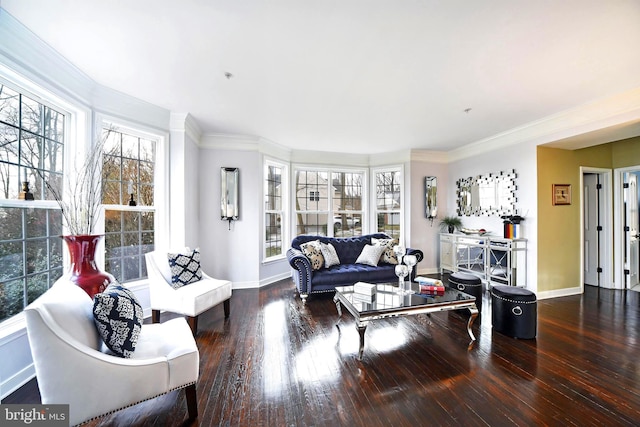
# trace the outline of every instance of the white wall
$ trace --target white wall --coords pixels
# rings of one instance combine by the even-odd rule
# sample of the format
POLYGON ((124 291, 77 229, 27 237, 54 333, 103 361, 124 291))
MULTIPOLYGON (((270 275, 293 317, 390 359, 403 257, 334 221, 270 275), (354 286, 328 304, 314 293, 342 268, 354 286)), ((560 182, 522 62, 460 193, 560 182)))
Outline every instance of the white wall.
POLYGON ((200 205, 200 220, 199 245, 201 249, 203 270, 214 277, 232 280, 234 289, 259 286, 260 278, 259 274, 261 233, 260 226, 262 171, 261 157, 258 151, 237 151, 206 148, 206 141, 205 148, 201 148, 199 157, 200 205), (240 209, 239 220, 231 222, 220 220, 220 167, 239 167, 240 209))
MULTIPOLYGON (((525 218, 520 227, 520 235, 527 239, 527 289, 537 292, 537 178, 536 145, 532 143, 524 143, 505 147, 452 161, 448 166, 448 177, 445 190, 449 196, 446 207, 448 213, 456 213, 456 203, 455 192, 457 179, 515 169, 517 175, 516 182, 517 212, 525 218)), ((463 227, 475 229, 483 228, 495 235, 503 236, 503 221, 497 216, 462 216, 463 227)))
POLYGON ((437 156, 421 155, 412 157, 410 172, 411 186, 409 190, 410 198, 412 202, 410 208, 410 235, 407 243, 410 247, 422 250, 424 255, 423 261, 418 264, 418 274, 431 274, 439 272, 439 220, 448 213, 448 201, 455 196, 455 188, 453 192, 448 184, 448 165, 440 161, 437 156), (427 219, 425 213, 425 204, 424 181, 426 176, 437 176, 437 202, 438 210, 437 217, 432 222, 427 219))

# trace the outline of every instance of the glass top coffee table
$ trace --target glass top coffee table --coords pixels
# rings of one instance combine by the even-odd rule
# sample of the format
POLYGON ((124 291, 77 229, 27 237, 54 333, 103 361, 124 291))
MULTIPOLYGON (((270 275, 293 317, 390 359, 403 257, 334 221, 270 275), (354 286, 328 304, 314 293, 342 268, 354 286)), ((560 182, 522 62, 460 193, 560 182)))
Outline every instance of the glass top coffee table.
POLYGON ((471 327, 478 314, 474 296, 455 290, 447 288, 444 293, 436 294, 416 294, 419 288, 419 284, 411 283, 411 291, 407 290, 402 293, 396 284, 386 283, 388 284, 376 284, 376 291, 372 297, 354 292, 354 286, 337 286, 334 298, 339 317, 337 325, 338 329, 342 314, 341 304, 354 316, 360 338, 359 359, 362 358, 364 346, 364 334, 369 321, 384 318, 463 309, 469 309, 471 315, 467 324, 467 331, 472 340, 470 346, 475 340, 471 327))

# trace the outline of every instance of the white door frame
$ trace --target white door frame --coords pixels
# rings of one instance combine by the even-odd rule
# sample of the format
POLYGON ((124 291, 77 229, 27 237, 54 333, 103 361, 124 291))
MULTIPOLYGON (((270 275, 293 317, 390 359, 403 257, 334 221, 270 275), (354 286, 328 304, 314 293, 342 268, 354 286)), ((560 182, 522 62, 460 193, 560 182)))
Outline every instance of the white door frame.
POLYGON ((626 282, 624 272, 624 259, 623 254, 625 250, 625 238, 623 230, 624 225, 623 194, 624 173, 640 170, 640 165, 634 166, 614 169, 614 230, 618 230, 614 234, 614 249, 615 247, 614 258, 615 272, 614 279, 615 289, 626 289, 626 282))
POLYGON ((615 288, 618 282, 614 282, 614 265, 619 265, 614 262, 613 253, 613 230, 614 223, 611 210, 612 190, 612 173, 611 169, 588 167, 580 167, 580 277, 580 288, 582 293, 584 290, 584 269, 585 265, 584 252, 584 209, 583 205, 584 197, 584 180, 583 178, 585 173, 595 173, 600 175, 602 188, 600 195, 602 210, 599 217, 602 228, 599 237, 600 259, 602 271, 600 275, 600 286, 606 288, 615 288))

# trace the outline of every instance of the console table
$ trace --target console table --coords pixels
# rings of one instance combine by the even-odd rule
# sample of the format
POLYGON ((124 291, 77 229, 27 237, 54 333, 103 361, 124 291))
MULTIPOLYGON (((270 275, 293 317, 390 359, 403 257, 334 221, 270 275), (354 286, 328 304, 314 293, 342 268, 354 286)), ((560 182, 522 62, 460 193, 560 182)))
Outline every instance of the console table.
POLYGON ((526 250, 527 240, 521 238, 511 239, 489 236, 442 233, 440 237, 440 266, 441 274, 446 270, 453 272, 462 271, 476 275, 488 283, 515 286, 526 286, 526 250))

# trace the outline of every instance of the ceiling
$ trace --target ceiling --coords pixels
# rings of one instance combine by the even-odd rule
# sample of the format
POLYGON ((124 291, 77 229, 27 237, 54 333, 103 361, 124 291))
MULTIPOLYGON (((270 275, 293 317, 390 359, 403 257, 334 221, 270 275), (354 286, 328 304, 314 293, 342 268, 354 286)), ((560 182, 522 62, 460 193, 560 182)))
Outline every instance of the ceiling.
POLYGON ((271 0, 147 0, 125 1, 83 0, 0 0, 3 8, 98 83, 177 113, 191 113, 204 134, 231 134, 264 138, 289 148, 369 154, 408 149, 448 151, 541 119, 565 110, 640 87, 640 1, 634 0, 484 0, 479 2, 464 0, 271 0))

